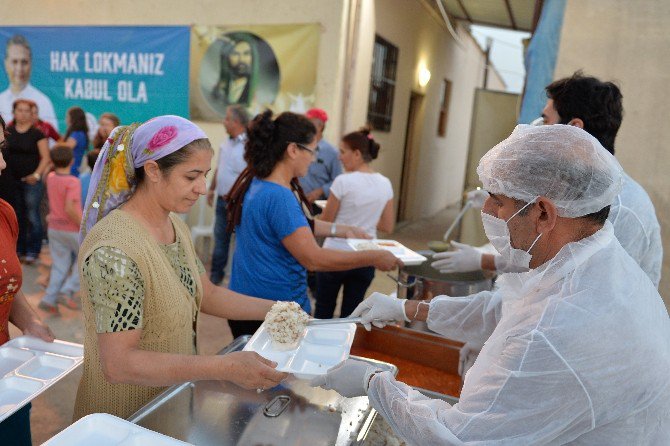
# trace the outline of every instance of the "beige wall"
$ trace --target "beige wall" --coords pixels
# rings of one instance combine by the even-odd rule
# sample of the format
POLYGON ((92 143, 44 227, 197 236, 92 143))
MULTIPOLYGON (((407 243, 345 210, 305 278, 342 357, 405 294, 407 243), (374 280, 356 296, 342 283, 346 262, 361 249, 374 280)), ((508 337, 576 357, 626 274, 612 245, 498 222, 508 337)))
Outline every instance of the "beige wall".
POLYGON ((653 201, 662 230, 665 254, 660 293, 670 306, 670 216, 667 211, 670 201, 670 155, 667 132, 664 121, 670 114, 670 105, 666 92, 670 83, 670 48, 667 31, 670 26, 670 3, 666 0, 649 0, 642 2, 633 2, 625 0, 612 0, 605 2, 598 0, 569 0, 566 7, 555 78, 566 76, 579 69, 605 80, 615 80, 621 87, 624 99, 625 116, 616 143, 616 155, 626 171, 645 188, 653 201))
MULTIPOLYGON (((376 169, 391 179, 397 197, 399 191, 410 94, 414 91, 425 94, 420 114, 417 135, 419 150, 415 186, 411 188, 408 208, 412 219, 433 215, 448 205, 459 202, 463 188, 474 91, 483 83, 484 55, 474 40, 462 26, 457 26, 457 32, 464 44, 463 48, 459 47, 440 21, 420 0, 376 0, 373 13, 368 16, 375 23, 362 27, 368 31, 359 41, 369 47, 374 40, 375 32, 399 48, 399 58, 391 132, 375 132, 382 146, 379 159, 373 164, 376 169), (437 137, 441 83, 444 78, 452 81, 452 88, 446 137, 437 137), (418 83, 418 64, 423 61, 431 72, 431 80, 423 92, 418 83)), ((356 116, 366 116, 359 111, 367 111, 370 68, 366 72, 360 71, 356 83, 356 116)), ((360 67, 365 65, 365 57, 370 61, 366 66, 371 66, 372 47, 359 50, 360 67)), ((496 72, 489 76, 489 88, 503 88, 504 84, 496 72)))
MULTIPOLYGON (((465 190, 469 191, 481 186, 476 170, 482 156, 498 143, 509 136, 516 125, 516 111, 518 107, 519 95, 505 92, 478 89, 475 95, 470 135, 468 159, 465 182, 465 190)), ((479 209, 471 209, 463 217, 460 232, 460 242, 478 246, 488 243, 484 230, 479 209)))

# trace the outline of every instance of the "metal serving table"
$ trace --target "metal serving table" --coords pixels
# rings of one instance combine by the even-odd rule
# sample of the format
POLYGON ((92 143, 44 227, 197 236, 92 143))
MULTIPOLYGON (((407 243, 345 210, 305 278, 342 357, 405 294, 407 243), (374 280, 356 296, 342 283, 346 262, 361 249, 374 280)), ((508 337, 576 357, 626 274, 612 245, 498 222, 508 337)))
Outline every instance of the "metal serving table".
MULTIPOLYGON (((377 412, 371 408, 367 397, 345 398, 335 392, 310 387, 307 382, 290 377, 278 387, 259 393, 254 390, 246 390, 231 383, 216 381, 201 381, 172 386, 130 417, 129 421, 157 432, 197 445, 291 445, 328 446, 361 445, 377 412)), ((236 339, 218 354, 242 350, 251 336, 243 336, 236 339)), ((397 375, 397 369, 394 365, 364 358, 357 358, 377 364, 397 375)))

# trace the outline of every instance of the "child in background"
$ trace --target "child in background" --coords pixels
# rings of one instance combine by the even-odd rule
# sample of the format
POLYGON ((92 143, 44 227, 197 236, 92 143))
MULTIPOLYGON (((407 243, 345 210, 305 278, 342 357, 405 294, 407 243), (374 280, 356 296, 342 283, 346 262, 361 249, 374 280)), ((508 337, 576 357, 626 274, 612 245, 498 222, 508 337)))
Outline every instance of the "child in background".
POLYGON ((49 215, 47 216, 50 254, 52 258, 52 265, 49 283, 45 295, 38 305, 39 308, 51 314, 59 314, 58 306, 59 294, 63 293, 64 297, 59 301, 72 310, 80 307, 74 299, 74 294, 79 291, 79 277, 76 262, 79 247, 78 240, 78 234, 82 216, 81 195, 81 186, 77 177, 71 175, 71 168, 74 162, 73 151, 66 145, 56 145, 50 152, 51 159, 54 165, 54 171, 48 174, 46 181, 49 205, 49 215))
POLYGON ((81 190, 82 194, 81 202, 82 208, 85 203, 88 190, 90 182, 91 174, 100 151, 99 149, 94 149, 87 153, 87 164, 91 170, 81 173, 79 177, 81 184, 81 190))

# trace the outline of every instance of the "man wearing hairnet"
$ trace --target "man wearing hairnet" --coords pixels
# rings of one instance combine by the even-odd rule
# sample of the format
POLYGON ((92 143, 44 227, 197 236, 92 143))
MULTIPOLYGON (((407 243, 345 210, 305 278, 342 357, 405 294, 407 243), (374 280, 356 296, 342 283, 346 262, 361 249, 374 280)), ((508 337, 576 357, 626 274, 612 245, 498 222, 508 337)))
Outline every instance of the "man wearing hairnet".
POLYGON ((518 126, 512 135, 489 151, 480 161, 477 172, 489 196, 481 212, 488 238, 508 262, 530 270, 501 276, 499 289, 462 297, 438 296, 428 303, 398 299, 375 293, 362 302, 351 316, 361 316, 364 324, 382 326, 392 320, 425 320, 431 330, 463 342, 485 343, 480 355, 466 377, 459 402, 452 406, 441 400, 432 400, 369 364, 350 359, 311 382, 349 397, 365 395, 401 438, 413 445, 555 444, 650 445, 668 444, 670 429, 670 318, 655 287, 614 236, 612 224, 606 221, 610 205, 620 191, 624 173, 615 159, 589 133, 571 125, 518 126))
MULTIPOLYGON (((556 81, 546 87, 548 99, 542 114, 542 124, 566 124, 576 126, 585 130, 597 139, 613 155, 615 139, 623 117, 622 95, 618 87, 611 82, 605 82, 578 72, 571 76, 556 81)), ((660 283, 663 252, 660 229, 653 204, 644 189, 624 172, 623 188, 612 204, 608 220, 613 224, 615 235, 625 250, 640 266, 657 288, 660 283)), ((443 273, 463 272, 481 269, 497 270, 499 272, 519 272, 518 267, 506 263, 503 257, 485 252, 480 248, 454 242, 455 250, 436 254, 432 265, 443 273)), ((486 191, 473 191, 468 194, 468 199, 481 206, 486 196, 486 191)))

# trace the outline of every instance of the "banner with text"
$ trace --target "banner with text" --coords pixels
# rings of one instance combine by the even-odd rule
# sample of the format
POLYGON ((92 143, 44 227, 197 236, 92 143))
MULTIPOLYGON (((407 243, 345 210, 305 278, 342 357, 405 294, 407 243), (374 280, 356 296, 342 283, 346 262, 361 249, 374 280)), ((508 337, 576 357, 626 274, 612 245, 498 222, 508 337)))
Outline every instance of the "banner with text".
POLYGON ((3 52, 4 69, 0 74, 0 112, 7 121, 12 119, 12 104, 15 99, 24 98, 34 100, 38 105, 41 119, 52 123, 61 131, 65 130, 65 115, 69 107, 78 106, 85 110, 90 119, 98 118, 103 112, 111 112, 117 115, 123 124, 146 120, 157 115, 174 114, 189 118, 188 98, 189 48, 189 27, 168 26, 164 27, 59 27, 0 27, 0 46, 3 52))
POLYGON ((192 27, 190 84, 191 115, 194 119, 219 120, 224 116, 227 106, 235 104, 245 106, 253 115, 268 107, 275 112, 287 111, 303 112, 314 104, 320 29, 319 24, 294 24, 290 25, 211 26, 197 25, 192 27))

